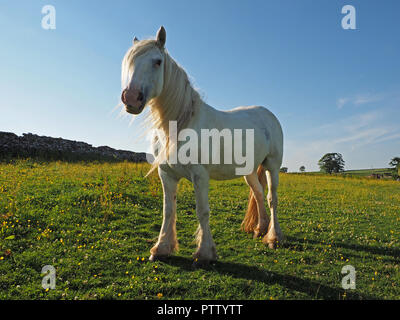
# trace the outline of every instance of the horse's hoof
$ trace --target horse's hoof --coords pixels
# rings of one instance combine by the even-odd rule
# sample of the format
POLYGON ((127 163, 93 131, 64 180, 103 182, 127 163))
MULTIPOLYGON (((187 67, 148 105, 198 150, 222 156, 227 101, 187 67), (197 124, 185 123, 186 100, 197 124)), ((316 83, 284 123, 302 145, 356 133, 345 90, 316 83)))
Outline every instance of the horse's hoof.
POLYGON ((203 267, 207 266, 211 263, 216 262, 218 258, 215 248, 213 248, 213 251, 211 255, 203 256, 201 256, 198 252, 193 255, 193 262, 192 266, 195 268, 199 267, 203 267))
POLYGON ((262 242, 271 249, 276 249, 279 242, 280 241, 275 238, 271 238, 273 239, 269 238, 268 240, 267 235, 263 238, 262 242))
POLYGON ((149 261, 153 262, 158 261, 165 261, 167 257, 168 256, 162 256, 152 255, 149 257, 149 261))
POLYGON ((194 261, 193 264, 206 265, 210 264, 210 262, 215 262, 219 259, 214 246, 214 248, 212 248, 212 250, 211 254, 203 255, 204 254, 199 254, 199 252, 196 252, 193 256, 194 261))
POLYGON ((276 249, 277 245, 276 242, 269 242, 268 245, 269 248, 273 250, 276 249))

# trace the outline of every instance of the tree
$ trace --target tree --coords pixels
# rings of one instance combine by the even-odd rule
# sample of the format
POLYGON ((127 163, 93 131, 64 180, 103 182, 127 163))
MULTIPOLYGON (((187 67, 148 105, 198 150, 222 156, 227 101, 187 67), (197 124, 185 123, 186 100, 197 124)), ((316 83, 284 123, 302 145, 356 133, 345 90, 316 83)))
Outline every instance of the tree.
POLYGON ((394 157, 389 163, 389 165, 393 167, 398 168, 400 164, 400 157, 394 157))
POLYGON ((344 171, 344 166, 345 162, 343 159, 342 155, 339 153, 327 153, 319 160, 318 164, 321 170, 322 171, 330 174, 333 173, 331 172, 336 173, 344 171))
POLYGON ((394 167, 394 169, 397 169, 399 176, 400 174, 400 157, 394 157, 389 163, 390 166, 394 167))
POLYGON ((302 166, 299 168, 300 172, 305 172, 305 166, 302 166))
POLYGON ((286 167, 282 167, 280 170, 280 172, 287 173, 288 172, 288 168, 286 167))

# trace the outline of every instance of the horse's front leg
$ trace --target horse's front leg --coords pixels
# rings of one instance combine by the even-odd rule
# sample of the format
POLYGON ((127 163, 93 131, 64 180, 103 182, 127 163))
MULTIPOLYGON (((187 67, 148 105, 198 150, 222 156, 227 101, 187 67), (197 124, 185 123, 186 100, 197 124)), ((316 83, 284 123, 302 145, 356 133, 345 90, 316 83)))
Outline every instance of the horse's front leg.
POLYGON ((209 179, 208 174, 205 173, 200 175, 194 175, 192 180, 194 185, 196 202, 196 213, 199 220, 199 226, 197 230, 196 235, 197 249, 193 256, 195 260, 195 263, 205 263, 217 260, 216 248, 212 236, 209 224, 209 214, 210 214, 208 198, 209 183, 209 179))
POLYGON ((178 242, 176 236, 176 196, 177 190, 178 180, 173 177, 169 176, 166 172, 159 168, 158 172, 162 183, 163 191, 163 220, 158 240, 154 247, 150 251, 151 255, 149 259, 152 261, 170 255, 174 250, 178 250, 178 242))

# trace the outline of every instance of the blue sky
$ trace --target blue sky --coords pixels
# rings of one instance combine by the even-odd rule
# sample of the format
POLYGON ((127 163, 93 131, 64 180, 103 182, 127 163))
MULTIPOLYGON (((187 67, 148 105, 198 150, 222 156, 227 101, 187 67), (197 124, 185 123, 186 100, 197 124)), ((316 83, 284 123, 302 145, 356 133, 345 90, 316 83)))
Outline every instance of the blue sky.
POLYGON ((0 8, 0 131, 27 132, 88 142, 95 146, 106 145, 116 148, 137 151, 146 151, 149 143, 142 137, 143 128, 138 117, 130 126, 130 117, 118 117, 118 112, 112 112, 120 97, 120 67, 122 58, 135 35, 141 39, 154 35, 161 24, 167 29, 167 50, 186 69, 207 103, 223 111, 241 105, 264 105, 275 113, 281 122, 285 136, 284 166, 295 172, 302 164, 309 171, 318 169, 317 162, 325 152, 339 152, 343 154, 347 169, 387 167, 391 157, 400 156, 400 18, 400 1, 277 0, 273 1, 78 1, 7 1, 1 0, 0 8), (356 30, 345 30, 341 28, 342 8, 347 3, 356 8, 356 30), (41 29, 42 7, 49 4, 56 8, 56 30, 41 29))

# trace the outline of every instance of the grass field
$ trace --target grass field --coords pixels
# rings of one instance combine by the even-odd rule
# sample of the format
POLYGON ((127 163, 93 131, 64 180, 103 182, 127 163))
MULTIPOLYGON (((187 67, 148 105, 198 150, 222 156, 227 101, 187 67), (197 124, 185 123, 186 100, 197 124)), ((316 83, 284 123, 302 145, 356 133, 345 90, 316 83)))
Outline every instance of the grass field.
POLYGON ((219 261, 203 268, 193 269, 191 255, 195 250, 194 235, 197 225, 193 188, 189 182, 183 181, 179 184, 177 226, 180 251, 165 262, 148 263, 149 250, 157 238, 162 219, 162 191, 157 175, 144 178, 149 165, 126 163, 79 163, 19 161, 13 164, 0 163, 0 299, 268 299, 400 299, 400 182, 349 178, 337 176, 281 174, 279 218, 286 240, 277 250, 271 251, 258 240, 239 230, 247 206, 248 188, 242 179, 223 182, 212 182, 210 189, 211 226, 219 257, 219 261), (53 265, 56 270, 56 289, 45 291, 41 285, 41 268, 46 265, 53 265), (356 268, 356 290, 346 290, 341 288, 342 268, 347 264, 356 268))

